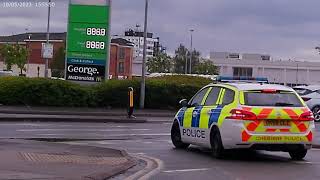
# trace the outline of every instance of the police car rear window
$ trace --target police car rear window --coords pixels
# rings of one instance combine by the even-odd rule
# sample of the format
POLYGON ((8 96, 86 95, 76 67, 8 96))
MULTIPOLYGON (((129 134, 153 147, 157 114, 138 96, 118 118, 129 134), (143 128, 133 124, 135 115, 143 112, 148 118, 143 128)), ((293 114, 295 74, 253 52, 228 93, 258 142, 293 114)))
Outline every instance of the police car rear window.
POLYGON ((245 104, 245 105, 252 106, 271 106, 290 107, 303 107, 303 105, 300 100, 295 93, 289 93, 291 92, 285 93, 279 93, 281 92, 276 93, 272 93, 252 92, 244 92, 245 104))

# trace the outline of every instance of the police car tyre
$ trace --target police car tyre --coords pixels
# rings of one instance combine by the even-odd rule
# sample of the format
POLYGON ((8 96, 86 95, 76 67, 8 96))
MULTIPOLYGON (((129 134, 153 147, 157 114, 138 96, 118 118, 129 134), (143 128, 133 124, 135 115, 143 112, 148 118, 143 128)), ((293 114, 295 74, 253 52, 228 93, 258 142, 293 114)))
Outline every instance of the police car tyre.
POLYGON ((212 149, 212 156, 219 159, 219 158, 223 158, 224 153, 224 149, 221 138, 220 132, 218 128, 219 127, 214 126, 211 131, 210 136, 210 141, 212 149))
POLYGON ((171 131, 171 139, 174 146, 178 149, 186 149, 188 148, 190 144, 184 143, 182 142, 181 137, 180 128, 178 122, 175 121, 172 126, 171 131))
POLYGON ((294 160, 303 160, 307 153, 307 150, 305 149, 301 150, 295 151, 290 151, 289 153, 291 158, 294 160))
POLYGON ((312 111, 314 115, 315 119, 315 122, 320 122, 320 106, 317 106, 313 108, 312 111))

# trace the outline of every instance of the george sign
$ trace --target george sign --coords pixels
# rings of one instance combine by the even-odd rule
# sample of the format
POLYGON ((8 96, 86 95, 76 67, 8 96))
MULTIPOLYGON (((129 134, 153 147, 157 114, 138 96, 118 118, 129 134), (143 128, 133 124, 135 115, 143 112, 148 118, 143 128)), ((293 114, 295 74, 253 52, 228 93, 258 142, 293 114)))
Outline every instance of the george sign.
POLYGON ((106 69, 108 68, 107 61, 109 46, 109 22, 110 8, 108 0, 100 0, 95 3, 97 4, 88 3, 88 1, 73 0, 69 5, 69 18, 67 40, 66 65, 66 80, 76 81, 99 82, 105 79, 106 73, 106 69))
POLYGON ((42 48, 41 55, 42 53, 42 58, 47 59, 52 59, 53 57, 53 44, 47 43, 42 43, 42 48))

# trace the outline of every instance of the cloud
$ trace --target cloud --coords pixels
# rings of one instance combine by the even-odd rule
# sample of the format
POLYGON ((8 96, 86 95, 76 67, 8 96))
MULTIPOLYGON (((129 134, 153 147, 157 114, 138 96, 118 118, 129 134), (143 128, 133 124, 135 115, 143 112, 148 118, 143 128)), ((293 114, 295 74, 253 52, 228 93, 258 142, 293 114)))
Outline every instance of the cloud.
MULTIPOLYGON (((202 52, 204 56, 208 55, 210 51, 230 51, 256 53, 267 53, 271 55, 276 59, 288 59, 317 60, 319 55, 314 51, 314 47, 320 45, 319 41, 320 33, 320 23, 318 20, 318 8, 320 5, 320 0, 310 0, 306 1, 296 0, 242 0, 238 1, 232 0, 149 0, 149 15, 148 28, 158 37, 171 53, 182 43, 189 47, 190 45, 190 29, 194 29, 194 47, 202 52)), ((0 6, 0 33, 3 34, 19 33, 24 32, 26 27, 33 32, 46 30, 46 8, 5 8, 0 6)), ((123 31, 128 28, 134 28, 136 24, 144 25, 144 6, 145 0, 113 0, 112 19, 112 34, 123 34, 123 31)), ((52 8, 52 19, 51 24, 52 30, 57 32, 66 31, 67 27, 67 18, 68 0, 53 0, 56 6, 52 8)), ((90 3, 103 0, 81 0, 79 1, 90 3)))

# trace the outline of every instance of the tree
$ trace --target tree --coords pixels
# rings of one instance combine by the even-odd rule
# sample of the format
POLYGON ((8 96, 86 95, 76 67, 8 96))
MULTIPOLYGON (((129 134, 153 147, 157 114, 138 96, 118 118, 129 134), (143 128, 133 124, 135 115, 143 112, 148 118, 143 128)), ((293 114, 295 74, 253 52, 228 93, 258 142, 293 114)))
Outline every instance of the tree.
POLYGON ((15 59, 14 62, 20 70, 20 75, 23 75, 23 71, 26 71, 25 65, 27 64, 27 59, 29 55, 29 53, 26 47, 20 45, 16 45, 18 46, 15 46, 15 51, 16 51, 15 55, 15 59))
POLYGON ((4 61, 6 65, 6 69, 8 70, 12 70, 12 66, 15 65, 17 65, 20 70, 20 75, 22 75, 25 70, 25 65, 27 64, 27 60, 29 53, 26 47, 17 44, 15 45, 4 45, 1 49, 0 51, 1 55, 4 59, 4 61))
POLYGON ((4 62, 6 66, 6 70, 12 70, 12 66, 14 65, 14 50, 12 45, 11 45, 5 44, 7 45, 2 46, 0 50, 1 55, 4 59, 4 62))
POLYGON ((219 70, 218 70, 217 66, 215 66, 213 62, 209 60, 202 58, 199 63, 194 69, 195 73, 198 74, 210 75, 219 74, 219 70))
MULTIPOLYGON (((180 44, 178 48, 175 52, 174 63, 174 73, 181 73, 179 74, 185 73, 186 61, 187 59, 187 69, 189 73, 190 56, 190 52, 184 45, 180 44)), ((199 60, 200 56, 201 55, 199 51, 193 50, 192 57, 192 61, 191 65, 192 69, 192 73, 196 73, 195 72, 194 68, 199 64, 199 60)))
POLYGON ((64 47, 60 47, 57 52, 54 56, 53 59, 51 63, 51 68, 53 78, 54 77, 64 77, 65 63, 65 49, 64 47))
POLYGON ((171 70, 172 64, 172 60, 170 56, 169 56, 165 53, 160 53, 156 56, 148 59, 148 60, 146 64, 148 69, 148 72, 153 73, 169 73, 171 70))

